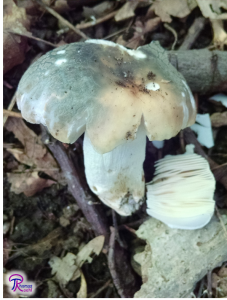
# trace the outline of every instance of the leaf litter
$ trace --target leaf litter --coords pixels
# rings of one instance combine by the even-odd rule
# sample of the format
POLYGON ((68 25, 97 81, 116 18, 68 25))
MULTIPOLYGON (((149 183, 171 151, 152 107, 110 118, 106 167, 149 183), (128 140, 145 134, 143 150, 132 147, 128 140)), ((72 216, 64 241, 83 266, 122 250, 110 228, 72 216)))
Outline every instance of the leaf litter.
POLYGON ((40 192, 43 188, 48 187, 57 182, 63 182, 60 171, 56 162, 52 156, 48 151, 46 147, 41 140, 41 136, 36 135, 32 130, 27 127, 22 119, 16 118, 9 118, 6 123, 5 127, 8 131, 13 132, 16 138, 20 141, 24 148, 8 148, 7 151, 11 153, 20 163, 26 165, 30 167, 29 169, 25 169, 23 165, 18 165, 18 168, 12 172, 7 174, 9 182, 11 183, 11 189, 14 193, 18 194, 22 192, 27 196, 32 196, 38 192, 40 192), (40 177, 38 173, 43 172, 51 177, 53 179, 45 179, 40 177))
MULTIPOLYGON (((178 0, 168 1, 164 0, 148 1, 88 1, 83 5, 82 1, 60 0, 43 0, 44 3, 56 11, 75 26, 92 22, 91 26, 83 30, 90 38, 105 38, 122 44, 133 49, 157 39, 167 49, 171 49, 172 39, 164 26, 164 22, 171 23, 171 27, 178 33, 177 48, 184 38, 191 21, 198 14, 210 19, 213 31, 210 37, 207 32, 202 34, 198 40, 208 39, 209 49, 226 49, 226 0, 178 0), (118 12, 105 22, 99 21, 108 14, 114 12, 118 12)), ((40 216, 40 209, 43 213, 43 226, 49 222, 48 218, 53 218, 52 222, 56 229, 51 228, 46 236, 35 243, 29 240, 30 245, 18 245, 12 241, 11 229, 6 232, 4 242, 6 250, 4 258, 7 270, 17 265, 19 257, 22 264, 21 269, 25 269, 25 261, 31 257, 40 259, 39 272, 40 295, 44 297, 89 297, 89 293, 93 288, 94 295, 97 290, 96 285, 98 281, 97 273, 95 279, 90 276, 92 268, 108 270, 104 262, 96 265, 96 258, 92 258, 87 250, 83 254, 79 254, 93 237, 91 227, 78 209, 72 207, 76 204, 68 202, 65 198, 65 194, 60 193, 59 200, 63 203, 58 213, 46 212, 46 207, 31 206, 39 211, 35 216, 40 216), (68 282, 63 287, 62 282, 54 281, 60 270, 51 276, 50 265, 48 276, 42 274, 42 267, 47 268, 46 258, 56 257, 55 267, 62 264, 73 270, 81 255, 88 262, 92 260, 92 264, 85 264, 77 267, 68 282), (78 282, 75 278, 82 278, 78 282)), ((25 57, 40 55, 52 49, 52 47, 19 35, 9 32, 14 31, 28 36, 32 33, 51 42, 55 45, 80 41, 80 37, 70 29, 62 29, 57 19, 49 14, 35 2, 29 0, 21 1, 4 0, 4 45, 4 70, 6 74, 5 87, 16 88, 18 79, 14 75, 14 69, 20 73, 22 65, 25 71, 25 57), (13 56, 9 60, 8 53, 13 56)), ((52 191, 57 190, 57 183, 64 184, 57 163, 43 144, 40 137, 27 127, 23 121, 9 118, 9 125, 5 124, 7 131, 13 132, 19 143, 6 140, 4 152, 4 167, 11 185, 11 191, 28 195, 37 195, 38 205, 45 203, 46 191, 52 191), (44 172, 48 176, 41 176, 44 172)), ((213 135, 215 139, 215 146, 208 151, 224 168, 227 161, 226 153, 227 143, 225 136, 226 125, 225 121, 226 109, 205 101, 199 96, 199 114, 209 114, 212 126, 213 135)), ((213 297, 226 297, 224 290, 226 282, 224 277, 217 268, 212 274, 213 297)), ((8 207, 5 213, 15 219, 15 228, 26 219, 29 211, 22 214, 20 209, 8 207)), ((226 207, 226 201, 224 189, 218 187, 217 191, 221 207, 226 207)), ((114 288, 107 288, 107 292, 101 295, 119 296, 114 293, 114 288)), ((20 195, 15 195, 15 199, 23 206, 22 202, 24 198, 20 195)), ((169 144, 174 141, 166 141, 163 151, 168 151, 169 144)), ((9 105, 6 100, 11 98, 9 93, 4 100, 5 109, 9 105)), ((104 276, 102 271, 101 282, 107 281, 109 274, 104 276)), ((55 192, 49 196, 54 204, 56 199, 55 192)), ((201 48, 206 47, 205 43, 201 42, 202 47, 197 43, 195 47, 201 48)), ((26 207, 35 199, 34 196, 29 198, 26 207)), ((12 195, 8 199, 12 206, 12 195)), ((33 271, 34 279, 37 273, 33 271)), ((126 235, 121 231, 122 237, 126 235)))

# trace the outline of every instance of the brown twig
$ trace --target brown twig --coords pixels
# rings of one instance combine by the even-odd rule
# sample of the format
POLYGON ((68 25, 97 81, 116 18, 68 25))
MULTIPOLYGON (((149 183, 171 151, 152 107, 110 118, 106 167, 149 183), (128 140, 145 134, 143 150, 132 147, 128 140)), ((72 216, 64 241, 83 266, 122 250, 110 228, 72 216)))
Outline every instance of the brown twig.
POLYGON ((3 110, 3 115, 9 117, 10 116, 11 117, 22 118, 22 117, 21 113, 8 110, 4 109, 3 110))
POLYGON ((126 244, 125 246, 124 243, 121 241, 118 228, 117 220, 116 216, 116 212, 112 209, 112 215, 113 225, 115 229, 115 233, 116 239, 117 240, 121 247, 126 248, 126 244))
POLYGON ((189 29, 187 34, 185 38, 183 43, 181 45, 178 50, 187 50, 191 49, 191 48, 199 36, 201 32, 204 28, 206 23, 206 19, 202 17, 199 17, 198 19, 197 17, 189 29))
POLYGON ((169 24, 165 23, 164 22, 164 27, 171 32, 174 36, 174 41, 172 45, 171 50, 174 50, 177 42, 178 41, 178 37, 177 33, 169 24))
MULTIPOLYGON (((79 176, 71 158, 69 158, 63 145, 59 142, 55 140, 54 142, 50 142, 47 146, 51 151, 59 164, 68 184, 68 188, 71 193, 76 200, 78 205, 82 211, 86 218, 89 223, 91 224, 92 228, 97 235, 105 235, 105 242, 108 243, 109 230, 107 225, 106 218, 102 209, 101 205, 89 205, 88 202, 92 200, 93 196, 89 192, 89 191, 84 189, 81 184, 79 176)), ((96 200, 94 198, 94 203, 96 200)))
POLYGON ((16 32, 11 30, 5 30, 8 32, 13 34, 18 35, 29 38, 30 39, 37 40, 35 41, 41 42, 53 47, 57 47, 59 46, 52 43, 39 38, 28 34, 16 32))
POLYGON ((75 27, 75 28, 80 29, 84 29, 95 26, 110 19, 115 16, 118 11, 119 10, 115 11, 114 11, 108 14, 103 17, 97 19, 96 21, 92 21, 81 24, 77 24, 75 27))
POLYGON ((207 286, 208 298, 212 298, 212 270, 210 270, 209 272, 208 270, 207 277, 207 286))
POLYGON ((114 282, 115 287, 116 287, 119 294, 122 298, 125 298, 124 292, 121 287, 121 283, 116 270, 115 265, 115 242, 116 232, 115 228, 112 227, 110 228, 111 232, 109 243, 108 260, 108 264, 110 271, 112 277, 114 282))
POLYGON ((110 285, 111 281, 112 280, 108 280, 105 284, 94 293, 87 298, 95 298, 96 297, 104 290, 110 285))
POLYGON ((112 227, 110 227, 111 233, 109 242, 108 263, 109 268, 111 275, 113 279, 113 282, 121 298, 132 298, 135 293, 139 289, 138 282, 136 275, 132 269, 129 259, 129 255, 126 250, 119 246, 115 239, 116 237, 116 230, 112 227), (127 280, 124 279, 127 278, 127 280))
POLYGON ((39 0, 35 0, 35 2, 36 2, 52 15, 58 19, 61 23, 68 27, 80 36, 85 39, 91 39, 79 29, 74 26, 68 21, 59 14, 54 10, 46 5, 40 1, 39 0))
POLYGON ((216 163, 209 157, 208 156, 202 148, 197 139, 194 133, 190 128, 186 128, 183 132, 184 132, 184 137, 186 144, 194 144, 195 146, 195 152, 207 159, 210 165, 211 170, 215 169, 213 173, 216 180, 223 184, 227 191, 227 175, 222 173, 222 176, 220 176, 220 172, 215 172, 216 169, 219 165, 216 163))
MULTIPOLYGON (((7 110, 10 111, 12 110, 16 102, 16 93, 15 93, 11 100, 7 110)), ((3 126, 4 126, 8 118, 8 115, 4 115, 3 118, 3 126)))

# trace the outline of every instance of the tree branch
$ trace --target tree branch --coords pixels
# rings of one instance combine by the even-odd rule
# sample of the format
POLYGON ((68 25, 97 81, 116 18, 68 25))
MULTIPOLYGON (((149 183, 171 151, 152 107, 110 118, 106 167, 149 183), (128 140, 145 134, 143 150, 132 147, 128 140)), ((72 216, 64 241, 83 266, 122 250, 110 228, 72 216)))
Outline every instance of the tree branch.
POLYGON ((210 51, 206 49, 202 49, 200 50, 169 51, 169 61, 185 78, 192 91, 198 93, 205 94, 217 92, 227 92, 227 53, 223 51, 210 51))

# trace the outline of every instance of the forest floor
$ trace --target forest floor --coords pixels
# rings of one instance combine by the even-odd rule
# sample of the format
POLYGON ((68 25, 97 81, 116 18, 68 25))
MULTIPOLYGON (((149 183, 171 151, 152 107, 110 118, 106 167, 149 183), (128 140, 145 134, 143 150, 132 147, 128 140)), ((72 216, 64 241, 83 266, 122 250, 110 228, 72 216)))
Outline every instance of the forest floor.
MULTIPOLYGON (((52 298, 65 297, 99 297, 108 298, 119 297, 119 291, 113 281, 109 266, 106 247, 94 245, 88 244, 96 235, 73 196, 68 190, 67 183, 60 171, 59 165, 42 141, 40 125, 33 125, 22 120, 16 105, 14 95, 21 77, 32 62, 47 52, 64 44, 83 41, 87 38, 110 40, 132 49, 148 44, 152 41, 159 41, 160 45, 167 50, 179 50, 186 43, 186 49, 203 49, 227 51, 227 21, 221 21, 217 24, 213 22, 213 15, 207 16, 202 8, 197 5, 196 1, 191 1, 191 6, 185 1, 139 1, 55 0, 35 1, 29 0, 19 1, 4 0, 4 65, 3 106, 6 111, 3 118, 8 118, 4 127, 3 161, 4 167, 4 206, 3 210, 4 232, 4 272, 12 270, 23 270, 31 281, 35 281, 37 288, 35 296, 52 298), (53 268, 63 272, 68 266, 67 254, 72 253, 76 258, 85 245, 89 245, 89 255, 84 257, 85 262, 81 264, 79 275, 72 274, 68 277, 54 275, 53 268), (200 25, 197 36, 193 35, 190 45, 186 40, 190 29, 197 20, 200 25), (61 258, 61 264, 53 263, 53 258, 61 258), (91 256, 92 251, 100 254, 91 256)), ((200 146, 211 159, 220 166, 221 178, 227 175, 227 107, 216 101, 208 99, 215 94, 211 92, 206 94, 194 93, 199 114, 210 114, 214 143, 213 147, 200 146)), ((96 206, 102 206, 108 227, 114 226, 119 232, 121 242, 125 245, 128 264, 130 263, 136 238, 135 231, 147 217, 145 203, 137 213, 129 217, 123 217, 113 214, 111 209, 101 204, 96 197, 96 206)), ((147 142, 147 157, 144 165, 146 182, 151 181, 154 171, 154 161, 168 154, 179 154, 182 150, 182 133, 167 141, 161 151, 155 148, 151 142, 147 142)), ((79 176, 84 177, 82 146, 82 137, 73 145, 63 145, 68 157, 76 157, 76 166, 79 176)), ((208 297, 208 289, 210 297, 225 296, 218 294, 217 285, 208 281, 210 274, 195 285, 194 297, 208 297)), ((215 198, 218 209, 227 208, 227 187, 217 180, 215 198)), ((135 273, 137 291, 142 283, 142 278, 135 273)), ((226 8, 218 7, 221 13, 226 14, 226 8)), ((220 267, 211 272, 218 274, 220 267)), ((226 88, 220 89, 219 93, 226 92, 226 88)), ((117 269, 124 274, 120 278, 128 275, 117 269)), ((212 278, 217 282, 217 276, 212 278)), ((9 296, 5 291, 5 297, 9 296)))

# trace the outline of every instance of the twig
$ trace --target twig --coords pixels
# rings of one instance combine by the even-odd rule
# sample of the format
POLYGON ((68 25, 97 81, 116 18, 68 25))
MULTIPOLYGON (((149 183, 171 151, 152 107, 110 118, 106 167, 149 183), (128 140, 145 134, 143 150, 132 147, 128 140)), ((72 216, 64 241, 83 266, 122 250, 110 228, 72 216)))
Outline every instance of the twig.
POLYGON ((75 28, 80 29, 84 29, 95 26, 98 24, 99 24, 108 20, 115 16, 118 11, 119 10, 115 11, 114 11, 108 14, 103 17, 99 18, 95 21, 92 21, 81 24, 77 24, 75 27, 75 28))
POLYGON ((109 243, 108 260, 108 264, 110 271, 115 287, 116 287, 119 294, 122 298, 126 298, 124 294, 124 292, 121 287, 121 283, 116 270, 115 263, 115 242, 116 232, 115 228, 111 227, 110 226, 111 233, 109 243))
MULTIPOLYGON (((88 221, 97 235, 105 235, 105 242, 108 243, 109 232, 106 220, 106 217, 102 209, 101 205, 88 205, 88 201, 96 202, 96 199, 92 199, 93 197, 89 192, 89 191, 84 189, 84 188, 81 184, 80 178, 75 167, 71 158, 67 156, 66 150, 63 145, 59 142, 55 140, 55 141, 46 145, 51 151, 56 159, 67 181, 69 190, 77 202, 78 205, 82 211, 88 221)), ((43 126, 41 130, 44 130, 43 126)))
POLYGON ((87 298, 95 298, 96 297, 104 290, 110 285, 111 281, 112 280, 108 280, 105 284, 94 293, 87 298))
POLYGON ((184 41, 181 45, 178 50, 187 50, 191 49, 193 45, 199 36, 201 32, 204 28, 206 23, 206 19, 202 17, 200 17, 196 19, 195 20, 189 29, 184 41))
POLYGON ((208 298, 212 298, 212 270, 210 270, 209 272, 208 270, 207 277, 207 286, 208 298))
POLYGON ((63 24, 68 27, 76 33, 83 38, 87 40, 88 38, 89 40, 89 37, 77 28, 74 26, 68 21, 59 14, 54 10, 51 8, 45 5, 45 4, 38 0, 35 0, 35 2, 36 2, 41 6, 47 11, 55 17, 63 24))
POLYGON ((3 110, 3 115, 7 116, 7 117, 11 116, 10 117, 22 118, 22 117, 21 113, 8 110, 4 109, 3 110))
POLYGON ((132 298, 135 293, 139 289, 138 282, 136 275, 132 269, 129 259, 129 254, 126 250, 119 246, 115 239, 116 235, 116 230, 112 227, 110 227, 111 233, 109 242, 108 263, 109 269, 115 286, 121 298, 132 298), (127 277, 127 280, 124 279, 127 277))
POLYGON ((175 46, 178 40, 178 36, 177 33, 169 24, 165 23, 164 22, 164 27, 171 32, 172 32, 172 33, 174 36, 174 43, 172 45, 171 50, 174 50, 175 48, 175 46))
POLYGON ((41 42, 53 47, 58 47, 58 45, 56 45, 50 42, 46 41, 42 39, 28 34, 16 32, 11 30, 5 30, 8 32, 13 34, 18 35, 29 38, 35 40, 39 42, 41 42))
POLYGON ((201 298, 203 291, 204 284, 205 280, 204 276, 203 279, 201 281, 198 293, 197 298, 201 298))
POLYGON ((112 213, 113 225, 115 229, 116 240, 117 240, 121 247, 125 248, 125 246, 123 242, 121 240, 119 234, 118 226, 117 222, 116 213, 112 208, 112 213))
MULTIPOLYGON (((16 102, 16 92, 11 100, 7 110, 10 111, 12 110, 16 102)), ((8 115, 4 115, 3 118, 3 126, 4 126, 8 118, 8 115)))
POLYGON ((129 28, 127 27, 122 29, 121 29, 111 34, 110 34, 103 38, 105 40, 113 37, 114 36, 119 34, 123 32, 129 28))

